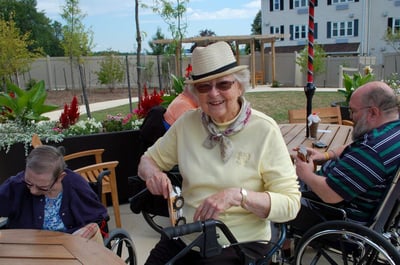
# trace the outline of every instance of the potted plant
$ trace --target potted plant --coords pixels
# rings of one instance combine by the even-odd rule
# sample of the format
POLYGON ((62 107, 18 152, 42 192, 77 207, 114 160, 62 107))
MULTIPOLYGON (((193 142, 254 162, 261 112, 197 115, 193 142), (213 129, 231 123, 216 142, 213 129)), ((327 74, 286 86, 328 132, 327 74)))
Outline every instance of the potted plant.
POLYGON ((108 117, 100 122, 94 119, 79 119, 78 101, 74 96, 70 106, 66 103, 60 116, 59 120, 53 121, 41 114, 55 110, 59 106, 45 105, 47 94, 43 80, 30 89, 26 91, 14 85, 10 84, 7 92, 0 93, 0 184, 9 177, 24 169, 25 165, 25 159, 31 149, 32 135, 37 134, 43 143, 58 146, 64 146, 66 154, 89 149, 102 148, 106 150, 103 157, 105 161, 118 160, 120 163, 116 170, 119 184, 120 201, 127 201, 129 193, 127 177, 136 174, 139 157, 136 150, 139 144, 138 129, 142 121, 136 113, 125 115, 120 114, 108 117))
POLYGON ((351 76, 345 73, 343 75, 343 79, 344 89, 339 89, 338 91, 344 95, 345 100, 343 101, 335 102, 330 105, 335 106, 339 105, 341 109, 342 119, 343 120, 351 120, 350 118, 349 107, 349 103, 352 93, 359 87, 369 82, 374 80, 375 77, 372 72, 373 70, 370 66, 366 66, 364 69, 364 74, 363 76, 360 72, 355 73, 351 76))
POLYGON ((192 73, 192 67, 189 63, 185 70, 185 76, 179 77, 173 74, 171 74, 173 91, 171 91, 170 95, 163 95, 162 100, 163 98, 162 106, 166 107, 180 94, 184 91, 185 87, 185 80, 190 77, 191 71, 192 73))

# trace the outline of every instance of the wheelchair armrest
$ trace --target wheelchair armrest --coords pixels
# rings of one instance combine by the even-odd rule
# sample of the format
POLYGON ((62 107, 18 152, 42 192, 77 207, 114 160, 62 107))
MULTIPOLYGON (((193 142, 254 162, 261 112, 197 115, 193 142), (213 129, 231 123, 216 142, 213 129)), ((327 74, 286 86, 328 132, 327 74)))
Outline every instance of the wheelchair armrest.
POLYGON ((6 217, 0 217, 0 229, 5 228, 6 227, 8 218, 6 217))
POLYGON ((323 219, 330 220, 347 220, 347 214, 345 210, 341 208, 339 208, 340 204, 336 204, 334 205, 325 203, 318 198, 313 197, 313 196, 309 197, 308 198, 306 194, 303 198, 306 202, 307 207, 309 207, 313 210, 317 210, 319 215, 320 215, 325 218, 323 219))
POLYGON ((102 194, 102 182, 104 177, 110 175, 111 173, 111 171, 109 170, 105 170, 101 171, 97 178, 97 182, 93 182, 94 186, 93 188, 97 189, 96 191, 99 198, 101 198, 102 194))

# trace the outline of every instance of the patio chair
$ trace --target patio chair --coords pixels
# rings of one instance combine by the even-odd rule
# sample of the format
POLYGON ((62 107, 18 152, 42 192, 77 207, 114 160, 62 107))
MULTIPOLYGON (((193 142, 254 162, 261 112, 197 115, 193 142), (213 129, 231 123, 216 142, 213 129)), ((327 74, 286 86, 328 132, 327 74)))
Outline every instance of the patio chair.
POLYGON ((83 177, 90 183, 94 183, 95 188, 101 196, 101 200, 104 205, 107 206, 107 200, 106 195, 109 194, 111 195, 111 199, 114 212, 116 227, 121 228, 121 222, 119 204, 118 194, 115 169, 119 162, 117 161, 109 161, 107 162, 102 162, 89 165, 76 169, 73 171, 79 174, 83 177))
MULTIPOLYGON (((340 108, 341 107, 337 106, 335 107, 315 108, 311 111, 315 114, 316 112, 321 119, 321 123, 336 124, 342 124, 342 121, 340 108)), ((293 110, 288 110, 289 122, 290 123, 305 123, 306 121, 306 109, 291 109, 293 110)))

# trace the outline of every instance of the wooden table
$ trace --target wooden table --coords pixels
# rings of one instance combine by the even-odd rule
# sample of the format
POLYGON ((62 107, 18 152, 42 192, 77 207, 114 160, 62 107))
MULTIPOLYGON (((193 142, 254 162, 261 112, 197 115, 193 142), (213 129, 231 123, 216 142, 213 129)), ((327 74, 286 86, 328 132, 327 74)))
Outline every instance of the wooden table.
POLYGON ((352 142, 352 133, 353 127, 344 125, 328 124, 319 124, 317 136, 317 140, 321 141, 328 146, 324 148, 319 148, 313 147, 312 143, 315 142, 315 139, 310 139, 306 138, 306 124, 298 124, 292 123, 294 124, 281 124, 279 125, 286 144, 291 155, 297 155, 292 149, 302 145, 309 147, 314 148, 322 152, 347 144, 352 142))
POLYGON ((39 230, 15 229, 5 229, 0 231, 0 264, 27 265, 39 265, 55 264, 59 265, 92 264, 125 264, 123 260, 104 246, 94 241, 84 239, 80 237, 64 233, 51 231, 39 230))

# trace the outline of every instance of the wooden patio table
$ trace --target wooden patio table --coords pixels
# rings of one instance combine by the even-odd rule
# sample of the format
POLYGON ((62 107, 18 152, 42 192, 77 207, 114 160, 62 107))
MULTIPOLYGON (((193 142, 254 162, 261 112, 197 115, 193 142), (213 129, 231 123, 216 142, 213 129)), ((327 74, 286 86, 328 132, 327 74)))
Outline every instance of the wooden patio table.
POLYGON ((296 156, 296 152, 292 150, 301 145, 319 150, 321 152, 325 152, 330 149, 334 149, 337 147, 348 144, 352 142, 352 132, 353 128, 352 126, 332 124, 319 124, 318 128, 317 139, 310 139, 306 137, 306 124, 304 123, 301 124, 293 123, 291 124, 279 124, 280 129, 288 148, 289 152, 292 156, 296 156), (313 144, 316 140, 325 143, 326 147, 322 148, 314 147, 313 144))
POLYGON ((123 260, 104 246, 94 241, 85 239, 78 236, 65 233, 43 230, 19 229, 5 229, 0 231, 0 264, 27 265, 43 265, 52 264, 64 265, 87 264, 125 264, 123 260))

